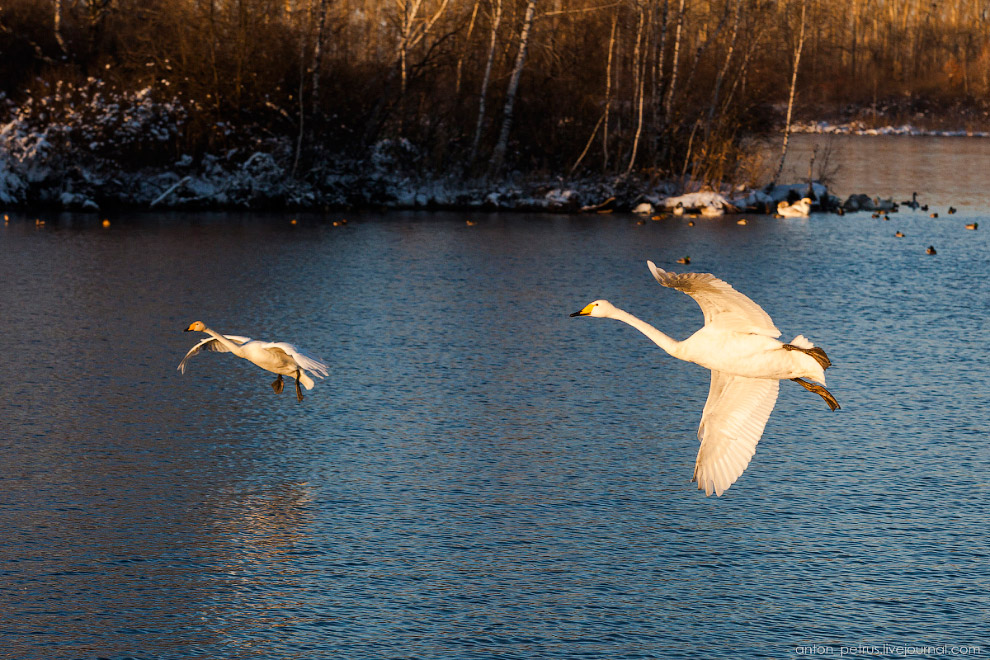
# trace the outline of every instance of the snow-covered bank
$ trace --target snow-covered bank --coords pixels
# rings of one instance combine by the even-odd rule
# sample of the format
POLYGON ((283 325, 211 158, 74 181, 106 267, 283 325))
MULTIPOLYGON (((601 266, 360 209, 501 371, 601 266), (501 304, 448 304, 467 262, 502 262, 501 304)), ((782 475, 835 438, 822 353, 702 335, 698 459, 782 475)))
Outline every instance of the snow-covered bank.
POLYGON ((924 129, 908 124, 896 126, 890 125, 877 128, 871 128, 861 121, 855 121, 844 123, 832 123, 825 121, 814 121, 812 122, 799 122, 791 125, 791 132, 796 133, 848 135, 875 136, 929 136, 952 137, 974 137, 985 138, 990 137, 990 132, 984 131, 952 130, 932 130, 924 129))
POLYGON ((89 79, 82 87, 59 83, 48 95, 32 97, 18 106, 0 96, 0 206, 28 208, 43 207, 96 212, 115 207, 158 209, 264 208, 269 209, 375 208, 390 209, 480 209, 513 211, 683 213, 713 216, 735 212, 774 213, 779 202, 811 197, 815 210, 837 210, 841 204, 821 183, 782 185, 769 190, 703 189, 638 176, 567 178, 517 174, 495 181, 424 172, 420 164, 428 160, 408 140, 380 140, 365 153, 346 158, 321 152, 319 145, 309 145, 301 159, 295 137, 234 128, 221 122, 212 127, 216 142, 227 148, 194 155, 182 154, 180 129, 193 113, 188 103, 163 88, 126 92, 110 90, 98 79, 89 79))

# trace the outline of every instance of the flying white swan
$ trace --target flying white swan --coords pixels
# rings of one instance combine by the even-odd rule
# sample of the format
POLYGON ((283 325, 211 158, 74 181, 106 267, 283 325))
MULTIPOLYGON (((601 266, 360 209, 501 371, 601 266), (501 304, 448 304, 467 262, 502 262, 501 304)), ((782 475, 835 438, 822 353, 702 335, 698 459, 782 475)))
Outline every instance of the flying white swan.
POLYGON ((300 383, 308 390, 313 388, 315 383, 306 370, 320 378, 329 375, 329 367, 311 356, 307 355, 291 344, 283 342, 266 342, 235 335, 222 335, 207 327, 200 321, 195 321, 185 331, 196 331, 208 333, 210 337, 199 342, 187 353, 177 367, 181 374, 185 372, 186 363, 194 356, 203 350, 222 352, 230 352, 237 356, 245 359, 266 370, 278 374, 278 377, 271 385, 277 395, 283 391, 283 375, 296 378, 295 388, 298 401, 303 401, 300 383))
POLYGON ((779 379, 790 379, 822 397, 833 411, 839 408, 837 401, 823 386, 825 382, 824 370, 831 364, 825 352, 800 335, 786 345, 777 340, 781 333, 761 307, 727 283, 707 273, 670 273, 658 268, 651 261, 647 264, 660 285, 680 290, 694 298, 703 311, 706 325, 685 340, 677 341, 643 321, 603 300, 596 300, 570 316, 589 316, 616 319, 633 326, 672 356, 711 369, 711 382, 698 433, 701 443, 692 480, 709 495, 714 492, 719 496, 737 480, 749 463, 777 398, 779 379), (823 385, 809 383, 801 378, 808 378, 823 385))

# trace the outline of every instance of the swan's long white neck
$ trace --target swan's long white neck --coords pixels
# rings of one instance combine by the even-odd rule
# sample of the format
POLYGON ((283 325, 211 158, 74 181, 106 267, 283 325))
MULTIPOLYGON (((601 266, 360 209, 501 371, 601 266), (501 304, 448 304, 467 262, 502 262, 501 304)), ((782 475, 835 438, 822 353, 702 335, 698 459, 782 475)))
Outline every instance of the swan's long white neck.
POLYGON ((213 337, 223 345, 232 353, 238 356, 242 356, 241 348, 237 343, 232 342, 222 335, 207 327, 204 327, 203 331, 213 337))
POLYGON ((621 321, 637 329, 669 354, 673 356, 678 357, 680 342, 670 337, 644 321, 623 310, 613 306, 606 317, 621 321))

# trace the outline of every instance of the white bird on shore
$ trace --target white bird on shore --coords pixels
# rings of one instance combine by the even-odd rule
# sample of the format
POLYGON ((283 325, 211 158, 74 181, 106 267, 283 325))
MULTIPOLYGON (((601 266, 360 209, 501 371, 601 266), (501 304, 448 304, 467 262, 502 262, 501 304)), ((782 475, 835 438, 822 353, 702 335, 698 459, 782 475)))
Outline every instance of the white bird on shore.
POLYGON ((721 203, 717 202, 710 205, 701 206, 701 215, 708 217, 719 217, 725 215, 725 208, 721 203))
POLYGON ((637 329, 672 356, 711 369, 711 382, 698 433, 701 443, 692 480, 709 495, 714 492, 719 496, 735 482, 749 464, 777 398, 779 380, 790 379, 822 397, 833 411, 839 408, 837 401, 825 388, 825 370, 831 364, 825 352, 800 335, 787 344, 777 340, 781 333, 761 307, 727 283, 707 273, 669 273, 648 262, 650 270, 661 285, 679 290, 694 298, 703 311, 706 325, 685 340, 677 341, 643 321, 603 300, 593 301, 572 315, 619 319, 637 329), (806 382, 805 377, 823 385, 806 382))
POLYGON ((312 389, 315 383, 307 371, 320 378, 329 375, 329 367, 318 360, 304 353, 291 344, 283 342, 266 342, 235 335, 222 335, 207 327, 200 321, 196 321, 186 328, 186 332, 195 331, 208 333, 210 337, 199 342, 187 353, 177 367, 182 374, 189 359, 203 350, 222 352, 230 352, 239 357, 243 358, 268 371, 279 375, 271 385, 277 395, 283 391, 283 375, 296 378, 295 388, 298 401, 303 401, 300 383, 308 390, 312 389))
POLYGON ((809 216, 812 200, 806 197, 790 205, 785 201, 779 202, 777 206, 777 214, 783 217, 805 217, 809 216))

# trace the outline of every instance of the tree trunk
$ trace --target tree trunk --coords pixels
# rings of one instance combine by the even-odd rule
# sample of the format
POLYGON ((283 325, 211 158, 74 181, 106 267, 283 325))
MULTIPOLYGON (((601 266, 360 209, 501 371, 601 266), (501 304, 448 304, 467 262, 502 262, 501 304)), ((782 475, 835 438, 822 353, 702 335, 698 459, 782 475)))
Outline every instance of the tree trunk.
POLYGON ((62 9, 62 0, 54 0, 54 35, 64 58, 67 54, 67 50, 61 31, 62 9))
POLYGON ((709 109, 706 127, 706 142, 711 130, 711 125, 715 111, 718 105, 720 92, 725 77, 728 71, 732 57, 734 53, 740 23, 742 4, 742 0, 737 0, 736 11, 732 30, 732 34, 723 65, 719 71, 714 86, 711 104, 709 109))
POLYGON ((625 173, 626 177, 630 174, 634 166, 642 131, 645 84, 645 49, 642 43, 645 21, 645 10, 640 6, 636 42, 634 53, 633 62, 635 69, 634 92, 634 103, 637 103, 637 126, 634 137, 630 158, 625 173))
POLYGON ((666 119, 669 123, 671 113, 672 101, 674 96, 677 77, 679 54, 684 17, 685 0, 680 0, 680 3, 675 31, 674 50, 672 56, 672 60, 670 80, 664 105, 664 111, 666 119))
POLYGON ((797 79, 801 55, 804 43, 805 31, 805 23, 807 0, 802 0, 802 5, 800 29, 798 41, 795 51, 795 55, 791 81, 782 148, 779 164, 773 179, 770 185, 775 185, 782 172, 788 146, 790 126, 797 79))
POLYGON ((494 150, 491 171, 492 176, 497 176, 501 173, 507 149, 507 145, 512 123, 514 106, 521 76, 525 63, 531 29, 537 0, 527 0, 527 4, 519 43, 519 48, 507 89, 502 124, 497 144, 494 150))
POLYGON ((497 33, 500 26, 502 15, 502 0, 493 0, 489 49, 480 92, 478 116, 470 154, 470 163, 475 161, 486 112, 487 93, 494 59, 497 40, 497 33))
POLYGON ((312 69, 312 87, 311 91, 312 99, 312 115, 315 116, 319 108, 319 86, 322 64, 324 35, 326 24, 329 0, 319 0, 319 6, 315 39, 312 69))
POLYGON ((603 118, 603 137, 602 141, 603 153, 603 174, 607 169, 609 156, 608 147, 608 137, 609 117, 612 98, 611 85, 612 87, 612 64, 618 18, 618 12, 614 13, 610 35, 607 60, 606 73, 605 108, 603 118))
POLYGON ((475 0, 467 33, 465 40, 465 45, 457 60, 455 80, 455 95, 460 95, 464 54, 468 49, 473 32, 481 0, 475 0))

